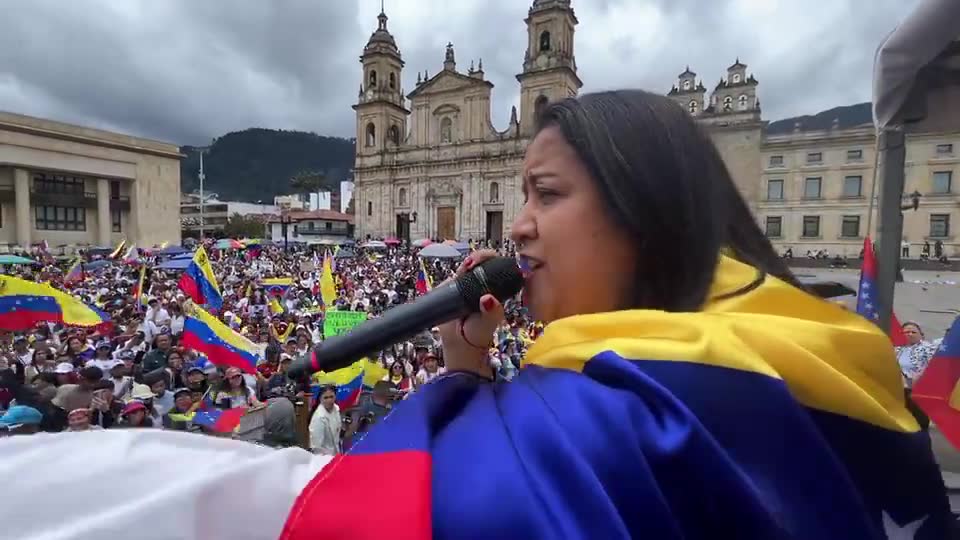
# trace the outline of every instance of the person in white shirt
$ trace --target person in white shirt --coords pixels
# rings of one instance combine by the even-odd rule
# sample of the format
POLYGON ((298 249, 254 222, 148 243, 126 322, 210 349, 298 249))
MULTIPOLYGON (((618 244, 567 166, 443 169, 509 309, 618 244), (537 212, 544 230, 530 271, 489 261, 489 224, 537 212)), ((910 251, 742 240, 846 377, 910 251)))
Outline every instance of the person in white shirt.
POLYGON ((339 407, 336 403, 336 389, 331 386, 322 389, 320 398, 321 403, 312 416, 309 427, 311 449, 315 453, 325 455, 335 455, 341 451, 341 444, 340 435, 342 423, 339 407))

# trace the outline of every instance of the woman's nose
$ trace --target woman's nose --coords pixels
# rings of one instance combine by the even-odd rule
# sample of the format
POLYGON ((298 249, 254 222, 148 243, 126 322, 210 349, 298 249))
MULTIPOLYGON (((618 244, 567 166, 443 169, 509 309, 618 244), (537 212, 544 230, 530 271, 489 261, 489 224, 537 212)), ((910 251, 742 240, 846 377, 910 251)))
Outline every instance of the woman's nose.
POLYGON ((510 236, 512 241, 518 244, 522 244, 527 241, 536 237, 536 225, 528 204, 524 204, 520 211, 517 215, 511 227, 511 231, 510 236))

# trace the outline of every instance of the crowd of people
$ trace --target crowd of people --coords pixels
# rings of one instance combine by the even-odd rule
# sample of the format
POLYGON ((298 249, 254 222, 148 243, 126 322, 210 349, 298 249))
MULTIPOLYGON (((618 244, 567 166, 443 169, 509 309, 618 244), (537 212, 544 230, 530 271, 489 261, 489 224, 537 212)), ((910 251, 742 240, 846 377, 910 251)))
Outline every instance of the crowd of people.
MULTIPOLYGON (((312 385, 311 380, 291 381, 285 373, 293 360, 307 356, 324 339, 323 324, 327 309, 365 312, 372 318, 415 297, 421 262, 414 247, 395 246, 385 250, 352 249, 335 255, 336 300, 332 306, 324 306, 317 288, 321 270, 317 251, 306 246, 283 248, 268 245, 250 249, 210 250, 210 259, 224 300, 218 318, 255 345, 259 361, 256 371, 248 374, 235 367, 222 368, 180 341, 189 311, 188 297, 178 286, 179 273, 156 268, 162 258, 142 251, 137 263, 111 261, 83 274, 76 282, 65 281, 66 269, 54 262, 17 268, 13 274, 63 290, 110 315, 110 324, 94 328, 78 328, 42 323, 28 332, 0 333, 0 428, 7 434, 134 428, 152 428, 218 433, 215 428, 197 420, 205 410, 265 409, 262 443, 274 446, 298 445, 294 424, 294 403, 307 403, 310 411, 309 444, 313 451, 330 454, 345 450, 354 438, 386 415, 396 400, 403 399, 444 372, 443 352, 436 329, 391 347, 370 359, 387 374, 348 411, 338 410, 336 387, 312 385), (292 284, 279 293, 263 283, 272 278, 292 278, 292 284), (147 269, 143 296, 137 294, 141 264, 147 269)), ((512 301, 506 305, 507 321, 497 332, 488 358, 497 377, 509 381, 517 372, 523 352, 542 328, 530 320, 520 302, 512 301)), ((423 263, 434 284, 452 276, 456 259, 432 259, 423 263)), ((512 249, 508 242, 500 251, 509 256, 512 249)))

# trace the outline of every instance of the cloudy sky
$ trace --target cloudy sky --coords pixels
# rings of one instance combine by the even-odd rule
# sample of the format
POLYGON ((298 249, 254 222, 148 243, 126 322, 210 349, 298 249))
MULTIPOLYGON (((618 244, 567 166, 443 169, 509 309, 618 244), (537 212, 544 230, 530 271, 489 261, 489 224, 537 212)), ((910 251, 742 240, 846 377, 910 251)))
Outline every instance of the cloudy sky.
MULTIPOLYGON (((4 5, 5 24, 0 36, 0 110, 57 119, 185 144, 205 144, 220 134, 253 126, 307 130, 329 135, 354 136, 353 105, 361 77, 358 57, 375 26, 381 0, 29 0, 4 5)), ((918 0, 573 0, 579 22, 574 48, 585 91, 632 86, 665 92, 688 63, 710 89, 738 55, 757 77, 765 119, 772 120, 869 100, 873 52, 880 42, 918 0)), ((506 127, 511 106, 518 103, 519 89, 514 76, 520 70, 526 45, 525 14, 533 0, 385 0, 390 26, 407 64, 402 82, 409 93, 420 70, 435 74, 441 67, 446 42, 454 42, 459 68, 465 72, 471 60, 482 58, 487 76, 495 85, 492 118, 498 130, 506 127)))

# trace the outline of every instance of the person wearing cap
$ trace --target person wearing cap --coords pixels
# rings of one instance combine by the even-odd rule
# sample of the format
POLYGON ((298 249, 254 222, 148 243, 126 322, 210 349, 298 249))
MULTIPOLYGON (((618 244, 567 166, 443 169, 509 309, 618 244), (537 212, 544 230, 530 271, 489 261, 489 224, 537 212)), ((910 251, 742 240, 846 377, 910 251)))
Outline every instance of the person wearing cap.
POLYGON ((247 385, 242 372, 239 368, 234 367, 230 367, 225 370, 224 378, 221 383, 219 389, 213 394, 213 402, 218 408, 225 409, 230 409, 243 406, 250 407, 260 407, 262 404, 257 398, 254 391, 250 389, 247 385))
POLYGON ((181 388, 173 392, 174 404, 172 409, 163 415, 162 422, 164 428, 181 431, 187 431, 191 429, 194 416, 199 403, 194 403, 192 397, 192 391, 187 388, 181 388))
POLYGON ((74 432, 96 430, 102 430, 103 428, 98 425, 95 426, 91 425, 90 410, 85 408, 73 409, 68 414, 68 425, 67 432, 74 432))
POLYGON ((439 361, 436 355, 429 353, 423 357, 422 366, 416 376, 417 386, 427 384, 433 380, 446 372, 445 368, 439 365, 439 361))
POLYGON ((111 368, 119 362, 113 358, 111 353, 113 346, 111 342, 107 340, 102 340, 97 344, 94 357, 85 363, 85 367, 97 367, 102 370, 105 379, 109 379, 111 368))
POLYGON ((162 427, 162 416, 158 414, 154 405, 154 400, 155 396, 148 385, 135 383, 130 394, 130 402, 137 401, 143 403, 146 409, 148 418, 151 418, 151 427, 162 427))
POLYGON ((54 373, 57 377, 57 386, 67 385, 68 384, 76 384, 75 368, 71 362, 60 361, 54 369, 54 373))
POLYGON ((121 361, 113 365, 110 369, 108 381, 113 384, 113 394, 119 398, 123 399, 129 392, 132 388, 134 378, 130 376, 126 363, 121 361))
POLYGON ((153 420, 148 414, 148 408, 143 402, 134 400, 128 403, 122 411, 122 418, 119 427, 126 428, 150 428, 154 427, 153 420))
POLYGON ((37 433, 40 429, 40 425, 43 419, 43 414, 35 408, 23 405, 15 405, 6 411, 4 415, 0 417, 0 428, 4 429, 8 435, 25 435, 37 433))

